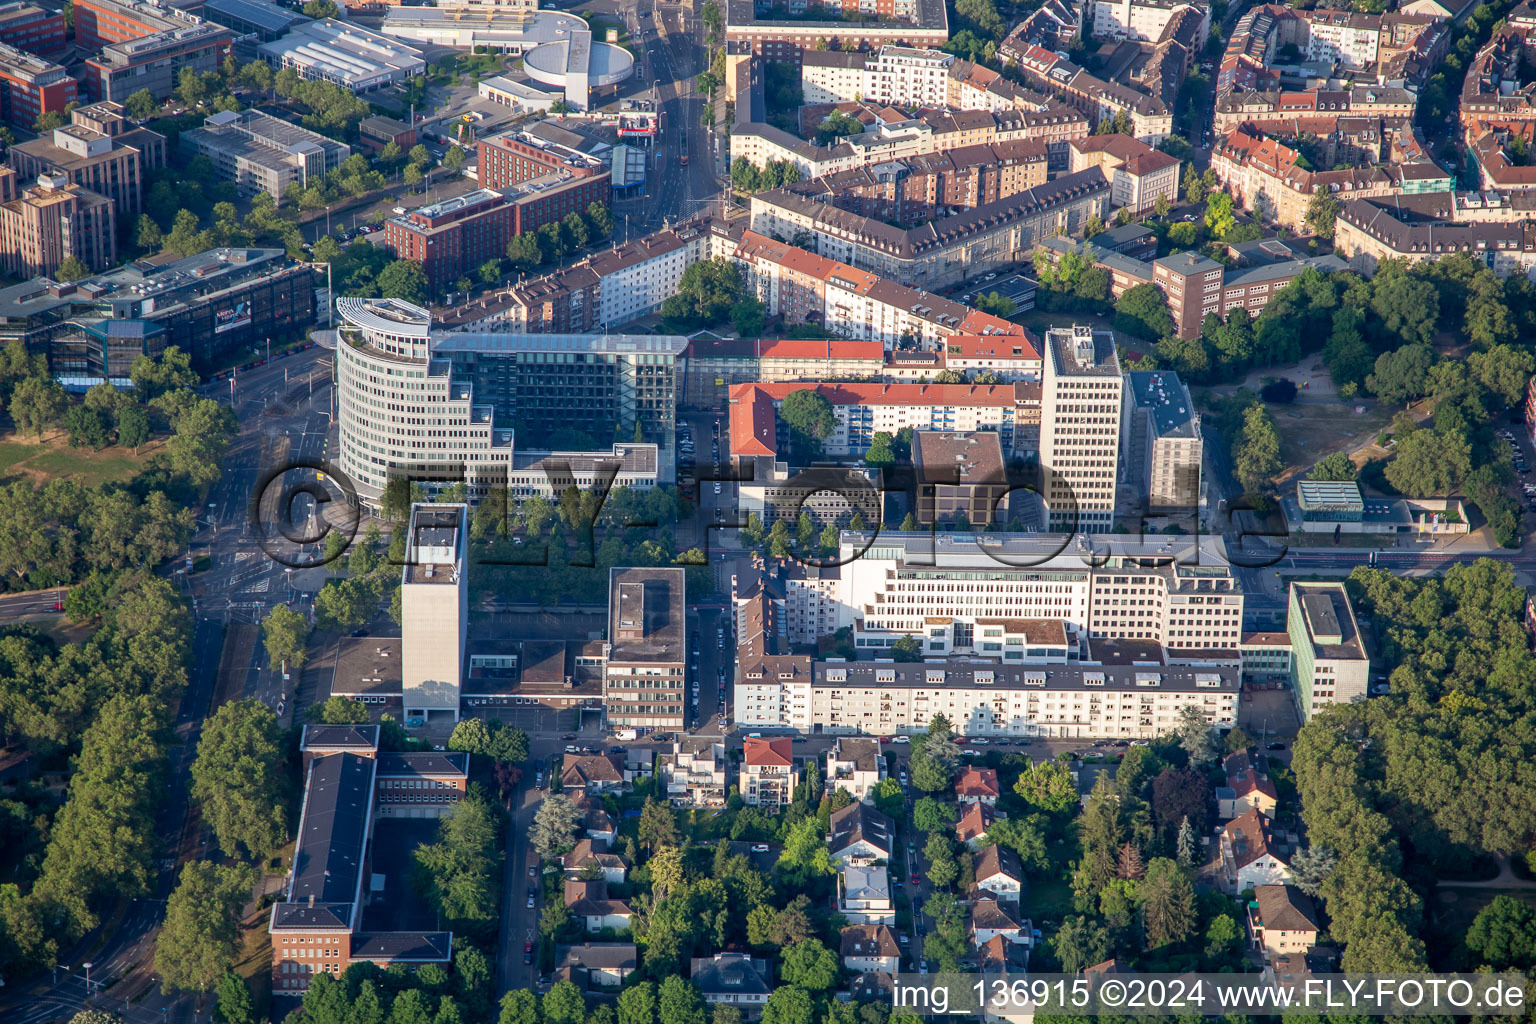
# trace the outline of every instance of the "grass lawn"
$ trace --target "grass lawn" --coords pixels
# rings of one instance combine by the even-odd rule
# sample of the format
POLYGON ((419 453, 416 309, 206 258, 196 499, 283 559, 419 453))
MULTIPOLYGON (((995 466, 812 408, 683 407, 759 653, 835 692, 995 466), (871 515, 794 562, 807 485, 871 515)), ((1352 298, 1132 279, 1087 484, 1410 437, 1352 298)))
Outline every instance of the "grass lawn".
POLYGON ((1074 913, 1073 902, 1073 893, 1069 884, 1061 878, 1030 878, 1026 900, 1037 926, 1046 921, 1057 923, 1074 913))
POLYGON ((48 435, 40 442, 33 436, 22 437, 11 431, 0 435, 0 482, 28 480, 37 485, 56 478, 72 478, 89 487, 98 487, 111 482, 126 480, 134 475, 149 457, 164 447, 164 441, 156 440, 144 446, 136 453, 114 445, 97 452, 86 448, 70 448, 65 433, 57 432, 48 435))
POLYGON ((589 15, 580 15, 588 21, 595 42, 608 42, 608 30, 615 30, 617 34, 616 45, 634 54, 634 49, 630 42, 627 26, 621 21, 601 15, 593 14, 589 15))
POLYGON ((1389 425, 1395 410, 1373 400, 1357 399, 1338 403, 1303 403, 1267 406, 1281 440, 1281 457, 1286 467, 1277 477, 1282 480, 1316 461, 1321 455, 1340 450, 1353 451, 1373 441, 1378 434, 1389 425), (1356 407, 1365 410, 1357 414, 1356 407))

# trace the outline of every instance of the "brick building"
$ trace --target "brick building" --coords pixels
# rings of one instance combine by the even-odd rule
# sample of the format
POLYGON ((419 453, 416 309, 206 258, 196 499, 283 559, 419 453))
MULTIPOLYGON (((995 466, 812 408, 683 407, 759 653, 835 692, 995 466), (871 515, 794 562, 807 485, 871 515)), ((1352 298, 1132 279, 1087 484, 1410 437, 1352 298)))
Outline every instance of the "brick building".
POLYGON ((68 104, 78 99, 77 81, 60 65, 7 45, 0 44, 0 119, 8 124, 30 129, 42 114, 56 111, 62 113, 68 104))
POLYGON ((202 0, 81 0, 74 3, 76 44, 83 51, 93 51, 113 43, 126 42, 175 28, 200 24, 202 19, 187 11, 201 7, 202 0))
POLYGON ((63 13, 46 9, 24 0, 0 5, 0 42, 29 53, 46 55, 61 51, 67 42, 63 13))

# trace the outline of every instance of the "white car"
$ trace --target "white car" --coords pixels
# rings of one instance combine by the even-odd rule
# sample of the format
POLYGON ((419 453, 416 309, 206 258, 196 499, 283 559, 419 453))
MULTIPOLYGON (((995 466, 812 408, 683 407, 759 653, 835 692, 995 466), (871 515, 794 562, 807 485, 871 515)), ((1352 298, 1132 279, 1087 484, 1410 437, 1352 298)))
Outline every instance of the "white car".
POLYGON ((893 738, 892 742, 898 744, 910 744, 910 737, 906 735, 898 735, 893 738))
POLYGON ((751 852, 756 853, 765 853, 770 852, 770 846, 767 844, 760 843, 752 846, 751 848, 751 852))

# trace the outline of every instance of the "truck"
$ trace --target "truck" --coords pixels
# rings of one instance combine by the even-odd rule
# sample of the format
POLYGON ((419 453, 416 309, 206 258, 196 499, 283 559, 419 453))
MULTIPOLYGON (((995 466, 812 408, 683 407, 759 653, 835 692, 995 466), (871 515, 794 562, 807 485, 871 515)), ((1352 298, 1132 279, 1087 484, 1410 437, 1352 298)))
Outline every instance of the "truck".
POLYGON ((614 738, 620 741, 632 741, 638 739, 638 730, 631 728, 621 729, 615 731, 614 738))

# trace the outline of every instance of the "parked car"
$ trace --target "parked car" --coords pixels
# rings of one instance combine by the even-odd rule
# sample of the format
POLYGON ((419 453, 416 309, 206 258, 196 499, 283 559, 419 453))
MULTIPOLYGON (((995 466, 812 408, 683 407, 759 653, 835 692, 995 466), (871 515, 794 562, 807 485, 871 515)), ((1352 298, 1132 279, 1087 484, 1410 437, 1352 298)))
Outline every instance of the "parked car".
POLYGON ((524 964, 531 964, 533 961, 533 957, 534 945, 532 941, 526 941, 524 948, 524 964))
POLYGON ((1280 751, 1286 749, 1286 744, 1282 742, 1275 742, 1268 745, 1266 749, 1273 751, 1280 751))
POLYGON ((770 845, 763 843, 753 844, 751 848, 751 852, 756 853, 766 853, 770 852, 770 845))
POLYGON ((534 909, 536 902, 536 891, 535 887, 530 886, 527 892, 527 898, 526 907, 529 909, 534 909))
POLYGON ((910 737, 906 735, 898 735, 891 741, 897 744, 910 744, 910 737))

